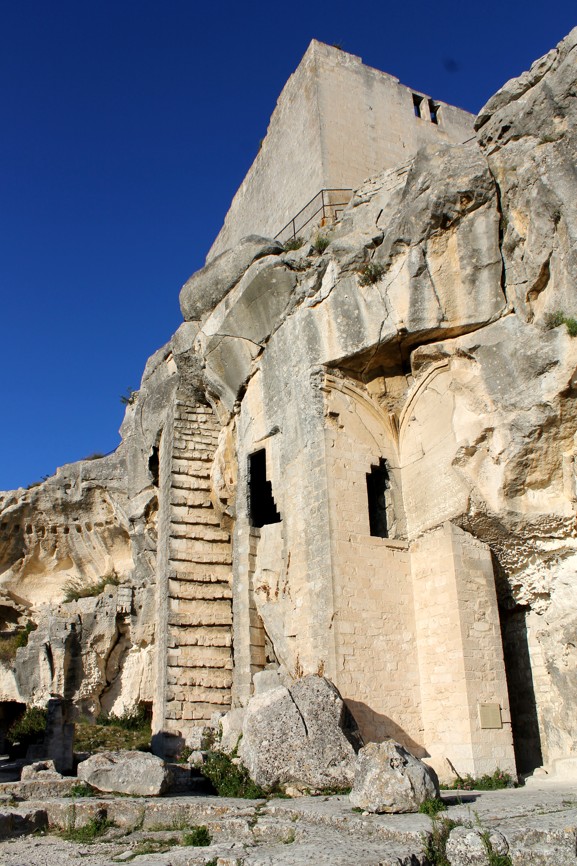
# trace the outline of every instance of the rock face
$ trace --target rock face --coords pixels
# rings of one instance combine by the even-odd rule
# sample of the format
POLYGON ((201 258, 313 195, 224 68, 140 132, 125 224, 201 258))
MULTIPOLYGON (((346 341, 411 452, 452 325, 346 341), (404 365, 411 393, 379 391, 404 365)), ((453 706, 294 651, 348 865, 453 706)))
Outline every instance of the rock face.
POLYGON ((497 855, 504 857, 508 854, 509 846, 503 835, 496 830, 486 831, 477 828, 463 827, 456 827, 451 831, 446 847, 447 858, 450 866, 487 866, 491 863, 490 854, 497 855))
POLYGON ((315 791, 349 786, 353 779, 356 746, 360 744, 358 731, 337 690, 327 679, 309 675, 300 680, 289 689, 281 686, 257 695, 247 705, 239 754, 254 781, 266 788, 282 785, 297 789, 315 791))
POLYGON ((297 250, 251 236, 192 276, 180 294, 185 321, 169 343, 148 360, 139 392, 130 398, 117 452, 64 467, 37 487, 0 494, 0 632, 13 634, 35 624, 12 661, 0 661, 0 696, 7 718, 13 715, 9 702, 44 704, 52 692, 71 700, 79 713, 121 712, 141 700, 154 703, 154 733, 170 733, 181 745, 232 707, 246 708, 244 759, 263 784, 297 779, 304 786, 338 785, 351 778, 353 749, 340 727, 341 703, 322 677, 334 682, 367 742, 393 739, 443 774, 529 771, 540 765, 570 767, 575 756, 577 679, 577 526, 577 342, 568 331, 576 317, 577 233, 576 29, 548 55, 491 99, 477 119, 477 140, 452 146, 436 133, 414 158, 373 176, 356 190, 337 222, 323 227, 324 250, 315 241, 316 227, 297 250), (335 732, 336 754, 331 753, 306 691, 316 674, 315 699, 335 732), (260 690, 276 671, 285 687, 260 690), (69 582, 85 591, 65 600, 69 582), (296 743, 310 756, 298 767, 296 743))
POLYGON ((355 770, 354 783, 350 796, 351 802, 354 806, 373 813, 389 813, 416 812, 424 801, 438 796, 439 791, 436 780, 428 767, 391 739, 380 744, 369 743, 359 751, 355 770))
POLYGON ((139 796, 159 796, 166 791, 170 783, 170 770, 161 759, 148 753, 125 751, 112 752, 108 751, 95 754, 78 765, 77 777, 102 791, 120 793, 139 796))

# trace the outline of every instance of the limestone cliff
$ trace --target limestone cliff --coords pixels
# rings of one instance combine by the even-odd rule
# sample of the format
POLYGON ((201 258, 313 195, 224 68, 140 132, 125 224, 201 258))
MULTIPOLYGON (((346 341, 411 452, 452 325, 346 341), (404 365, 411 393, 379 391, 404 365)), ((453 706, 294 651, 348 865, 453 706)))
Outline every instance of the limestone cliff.
POLYGON ((512 734, 521 770, 573 754, 575 741, 577 565, 576 501, 577 343, 561 320, 577 316, 574 287, 577 280, 577 28, 559 46, 491 99, 478 116, 476 142, 421 148, 412 161, 373 177, 357 190, 339 222, 321 230, 323 250, 314 231, 297 250, 252 235, 192 276, 180 294, 184 323, 169 344, 152 358, 122 427, 123 444, 109 457, 66 466, 38 487, 1 494, 0 576, 5 630, 31 619, 39 626, 11 664, 3 663, 0 700, 43 702, 51 691, 66 692, 83 711, 120 710, 140 700, 155 701, 156 728, 185 733, 217 709, 247 702, 255 672, 270 664, 292 677, 321 671, 335 680, 363 730, 372 738, 394 735, 419 754, 447 754, 450 737, 430 696, 432 631, 421 601, 446 598, 430 566, 450 535, 457 589, 467 586, 458 608, 462 670, 443 668, 448 696, 463 677, 461 713, 468 726, 459 755, 466 770, 508 760, 506 735, 489 737, 477 755, 476 705, 499 706, 502 729, 512 734), (384 471, 385 534, 368 526, 366 476, 384 471), (69 581, 92 584, 112 573, 119 580, 94 597, 64 602, 69 581))

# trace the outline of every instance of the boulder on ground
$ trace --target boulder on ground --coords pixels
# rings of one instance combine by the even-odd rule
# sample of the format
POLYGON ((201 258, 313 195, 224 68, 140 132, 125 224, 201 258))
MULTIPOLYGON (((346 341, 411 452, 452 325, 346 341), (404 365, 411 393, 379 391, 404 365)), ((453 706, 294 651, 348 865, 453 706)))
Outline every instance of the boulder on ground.
POLYGON ((151 754, 137 751, 105 751, 92 756, 78 766, 77 777, 102 791, 141 796, 158 796, 166 791, 171 781, 170 769, 163 760, 151 754))
POLYGON ((289 688, 281 686, 256 695, 247 704, 239 753, 254 782, 266 788, 289 784, 292 789, 316 791, 350 786, 354 776, 356 750, 362 743, 359 731, 340 694, 333 684, 325 678, 311 675, 303 678, 289 688))
POLYGON ((21 773, 21 781, 32 780, 38 781, 63 779, 63 776, 56 769, 55 764, 53 760, 44 760, 32 763, 23 767, 21 773))
POLYGON ((508 852, 509 846, 504 836, 496 830, 487 831, 477 828, 458 826, 451 831, 446 846, 447 859, 451 866, 488 866, 492 863, 491 854, 505 856, 508 852))
POLYGON ((388 813, 417 812, 421 804, 426 800, 438 796, 438 784, 433 771, 426 765, 393 740, 388 740, 382 743, 370 743, 358 752, 353 786, 350 796, 351 803, 355 806, 372 813, 388 813))

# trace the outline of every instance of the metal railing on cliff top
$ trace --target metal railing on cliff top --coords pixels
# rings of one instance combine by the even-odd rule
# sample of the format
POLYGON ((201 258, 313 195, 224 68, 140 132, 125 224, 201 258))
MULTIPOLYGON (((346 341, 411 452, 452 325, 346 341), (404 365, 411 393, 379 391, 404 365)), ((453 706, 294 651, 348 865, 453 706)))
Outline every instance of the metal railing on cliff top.
POLYGON ((343 209, 350 201, 353 190, 346 188, 339 189, 322 189, 290 220, 276 236, 276 239, 284 243, 288 240, 294 238, 311 223, 320 216, 319 223, 322 227, 338 219, 343 209))

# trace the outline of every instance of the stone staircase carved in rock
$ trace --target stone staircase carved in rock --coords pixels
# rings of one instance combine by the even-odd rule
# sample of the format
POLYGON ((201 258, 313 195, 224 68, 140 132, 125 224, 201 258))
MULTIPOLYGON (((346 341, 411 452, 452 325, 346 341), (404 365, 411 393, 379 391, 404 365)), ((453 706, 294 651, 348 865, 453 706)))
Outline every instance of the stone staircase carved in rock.
POLYGON ((154 729, 181 734, 184 738, 190 730, 209 721, 214 712, 228 710, 231 704, 232 662, 231 542, 229 533, 222 528, 210 498, 210 473, 218 439, 218 423, 210 407, 177 399, 172 427, 161 444, 161 504, 159 516, 159 554, 157 568, 158 630, 158 687, 161 711, 154 720, 154 729))

